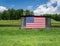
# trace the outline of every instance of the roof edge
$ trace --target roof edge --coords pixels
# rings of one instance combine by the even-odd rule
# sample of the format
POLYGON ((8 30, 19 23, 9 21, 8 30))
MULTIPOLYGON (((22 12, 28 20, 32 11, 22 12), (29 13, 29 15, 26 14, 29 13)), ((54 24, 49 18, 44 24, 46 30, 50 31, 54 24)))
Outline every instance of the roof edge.
POLYGON ((26 16, 20 16, 23 17, 51 17, 49 16, 39 16, 30 15, 26 16))

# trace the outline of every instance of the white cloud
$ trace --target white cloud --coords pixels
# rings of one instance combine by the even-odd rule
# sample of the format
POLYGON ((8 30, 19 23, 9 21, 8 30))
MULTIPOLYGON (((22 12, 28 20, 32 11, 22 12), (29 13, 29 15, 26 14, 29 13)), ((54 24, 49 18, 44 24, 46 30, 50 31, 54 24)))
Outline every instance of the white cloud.
POLYGON ((35 15, 48 14, 53 14, 58 13, 56 14, 60 13, 60 0, 49 0, 51 1, 47 2, 47 4, 40 5, 40 6, 36 8, 37 9, 33 11, 35 15), (53 2, 54 3, 57 2, 57 6, 55 7, 52 6, 53 2))
POLYGON ((4 10, 8 10, 6 7, 2 6, 0 6, 0 12, 3 12, 4 10))

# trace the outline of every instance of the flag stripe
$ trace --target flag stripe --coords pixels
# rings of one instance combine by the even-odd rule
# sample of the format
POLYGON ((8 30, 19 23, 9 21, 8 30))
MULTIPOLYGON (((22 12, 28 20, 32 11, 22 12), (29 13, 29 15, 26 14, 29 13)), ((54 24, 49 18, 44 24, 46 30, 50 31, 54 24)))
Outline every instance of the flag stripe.
POLYGON ((34 17, 34 23, 26 23, 26 28, 45 28, 46 27, 45 23, 46 25, 45 21, 45 17, 34 17))

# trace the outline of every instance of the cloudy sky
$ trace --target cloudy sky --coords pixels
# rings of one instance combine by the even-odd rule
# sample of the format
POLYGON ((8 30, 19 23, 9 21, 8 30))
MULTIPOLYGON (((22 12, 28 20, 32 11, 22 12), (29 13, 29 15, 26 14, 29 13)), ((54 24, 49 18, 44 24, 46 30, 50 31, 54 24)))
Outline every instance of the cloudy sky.
POLYGON ((60 13, 60 0, 0 0, 0 12, 5 11, 3 10, 8 10, 9 8, 20 9, 24 9, 24 10, 28 9, 34 12, 35 15, 47 14, 51 14, 60 13))

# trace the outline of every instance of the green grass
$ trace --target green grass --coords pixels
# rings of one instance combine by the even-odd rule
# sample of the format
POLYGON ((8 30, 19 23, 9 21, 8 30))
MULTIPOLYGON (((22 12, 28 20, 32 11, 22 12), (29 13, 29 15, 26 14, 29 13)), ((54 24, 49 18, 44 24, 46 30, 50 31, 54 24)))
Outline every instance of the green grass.
POLYGON ((51 20, 51 26, 60 27, 60 21, 56 21, 52 19, 51 20))
MULTIPOLYGON (((0 26, 5 26, 3 27, 8 26, 17 26, 17 27, 21 26, 21 20, 0 20, 0 26)), ((56 20, 51 19, 51 26, 55 27, 53 26, 57 27, 60 27, 60 22, 58 21, 54 21, 56 20)))
POLYGON ((0 25, 20 25, 21 21, 22 20, 0 20, 0 25))
MULTIPOLYGON (((51 29, 19 29, 20 28, 19 26, 17 28, 16 25, 21 25, 21 23, 20 23, 21 21, 20 20, 0 20, 0 25, 1 25, 0 27, 0 46, 60 46, 60 27, 59 28, 51 28, 51 29), (15 27, 14 26, 12 27, 8 25, 15 25, 15 27), (2 25, 5 25, 5 26, 2 26, 2 25), (7 24, 8 26, 6 26, 7 24), (1 26, 2 26, 2 27, 1 26), (5 27, 6 26, 6 27, 5 27)), ((60 22, 57 22, 58 21, 52 20, 51 24, 52 23, 52 26, 60 25, 60 22)))
POLYGON ((60 29, 59 28, 53 29, 37 29, 35 30, 31 29, 33 30, 24 29, 20 29, 16 27, 2 27, 4 28, 0 28, 0 46, 60 46, 60 29))

